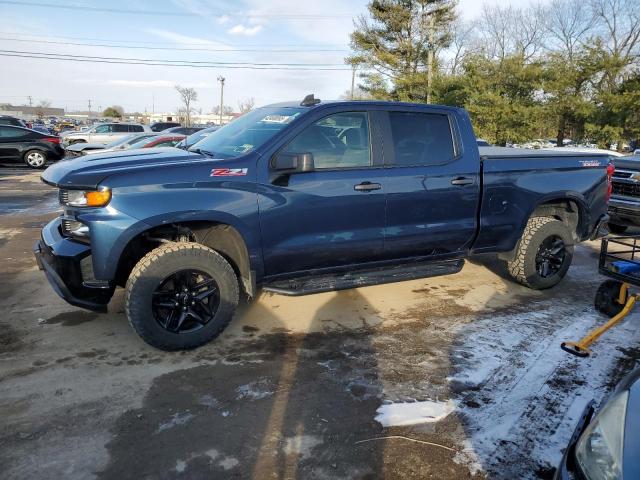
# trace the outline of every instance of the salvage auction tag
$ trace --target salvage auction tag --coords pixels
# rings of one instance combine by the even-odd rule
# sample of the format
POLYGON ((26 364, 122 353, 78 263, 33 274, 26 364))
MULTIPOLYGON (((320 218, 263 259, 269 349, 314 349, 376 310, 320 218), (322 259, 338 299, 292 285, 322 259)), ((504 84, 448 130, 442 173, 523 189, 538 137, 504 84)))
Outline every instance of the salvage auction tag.
POLYGON ((242 176, 247 175, 248 169, 246 168, 217 168, 212 170, 210 176, 214 177, 215 176, 242 176))

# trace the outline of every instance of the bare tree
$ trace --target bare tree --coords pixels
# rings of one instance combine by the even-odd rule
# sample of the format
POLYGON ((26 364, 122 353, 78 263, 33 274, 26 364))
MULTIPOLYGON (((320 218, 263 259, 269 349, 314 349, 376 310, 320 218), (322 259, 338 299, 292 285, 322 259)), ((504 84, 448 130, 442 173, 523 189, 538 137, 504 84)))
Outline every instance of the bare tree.
POLYGON ((447 53, 449 69, 450 74, 454 75, 458 73, 462 64, 469 53, 473 52, 478 48, 476 34, 476 25, 472 22, 464 22, 458 19, 452 24, 451 37, 451 43, 448 49, 447 53))
POLYGON ((547 33, 546 40, 546 49, 553 51, 560 51, 566 54, 569 61, 573 62, 575 54, 579 47, 583 46, 593 31, 595 23, 595 18, 590 8, 585 8, 583 0, 552 0, 546 10, 546 29, 547 33))
POLYGON ((243 100, 239 101, 238 102, 238 109, 240 113, 245 113, 253 109, 255 104, 255 101, 253 97, 250 97, 243 100))
POLYGON ((487 56, 501 60, 510 55, 517 54, 522 55, 525 60, 531 60, 541 51, 545 30, 544 11, 539 5, 532 5, 525 9, 517 9, 510 6, 491 5, 485 4, 477 27, 481 36, 481 46, 487 56))
POLYGON ((183 103, 184 107, 180 109, 184 114, 186 126, 191 126, 192 103, 197 101, 198 96, 196 91, 192 88, 186 87, 181 87, 180 85, 176 85, 175 88, 178 92, 183 103))
POLYGON ((43 99, 38 103, 37 107, 44 108, 48 108, 50 107, 52 102, 49 100, 43 99))
POLYGON ((603 40, 613 55, 624 62, 629 60, 634 56, 638 54, 638 49, 640 42, 640 15, 637 0, 591 0, 591 7, 596 18, 601 31, 603 40))

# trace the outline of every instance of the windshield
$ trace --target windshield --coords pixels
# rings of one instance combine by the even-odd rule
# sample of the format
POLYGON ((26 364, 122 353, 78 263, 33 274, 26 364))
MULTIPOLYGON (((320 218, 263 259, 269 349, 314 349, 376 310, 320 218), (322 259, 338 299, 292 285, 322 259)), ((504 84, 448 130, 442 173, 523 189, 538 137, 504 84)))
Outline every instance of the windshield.
POLYGON ((122 137, 106 145, 105 148, 114 148, 118 146, 122 145, 134 139, 138 135, 133 134, 132 135, 128 135, 124 137, 122 137))
POLYGON ((196 149, 214 155, 218 158, 235 158, 249 153, 262 145, 307 109, 302 108, 281 107, 255 109, 247 113, 204 138, 189 150, 196 149))

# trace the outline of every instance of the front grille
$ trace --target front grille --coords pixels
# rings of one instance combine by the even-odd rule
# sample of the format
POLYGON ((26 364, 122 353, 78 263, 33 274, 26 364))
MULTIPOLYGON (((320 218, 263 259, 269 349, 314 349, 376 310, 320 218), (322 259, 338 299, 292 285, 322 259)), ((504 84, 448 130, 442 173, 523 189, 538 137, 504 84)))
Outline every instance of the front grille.
POLYGON ((623 183, 617 182, 613 182, 612 191, 613 195, 627 196, 636 197, 640 197, 640 184, 623 183))
POLYGON ((60 189, 59 192, 59 200, 60 204, 65 205, 67 204, 68 200, 68 191, 64 189, 60 189))
POLYGON ((637 172, 625 170, 615 170, 614 174, 613 175, 614 178, 622 178, 627 179, 631 177, 634 173, 639 173, 637 172))

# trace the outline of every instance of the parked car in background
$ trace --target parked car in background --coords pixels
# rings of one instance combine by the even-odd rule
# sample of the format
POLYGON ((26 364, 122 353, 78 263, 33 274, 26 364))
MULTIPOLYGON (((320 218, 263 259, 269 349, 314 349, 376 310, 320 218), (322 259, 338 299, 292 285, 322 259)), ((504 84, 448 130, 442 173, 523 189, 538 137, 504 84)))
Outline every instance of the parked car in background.
POLYGON ((6 115, 2 115, 1 117, 0 115, 0 125, 6 125, 13 126, 22 127, 26 128, 26 123, 20 119, 10 116, 6 115))
POLYGON ((0 162, 23 162, 33 168, 43 168, 47 161, 53 161, 61 159, 64 155, 64 151, 60 144, 60 138, 52 135, 39 132, 22 127, 4 125, 0 125, 0 162))
POLYGON ((183 135, 187 136, 203 130, 203 127, 185 127, 179 126, 181 127, 174 127, 166 129, 161 132, 164 134, 172 134, 183 135))
POLYGON ((41 133, 44 133, 50 135, 54 135, 54 133, 48 128, 43 124, 33 124, 31 128, 31 129, 41 133))
POLYGON ((556 471, 554 480, 571 480, 640 479, 640 369, 636 369, 622 380, 596 413, 593 401, 589 402, 582 415, 571 438, 560 465, 556 471))
POLYGON ((168 121, 166 122, 157 122, 150 125, 150 130, 156 132, 160 132, 169 128, 178 127, 182 125, 178 122, 172 122, 168 121))
POLYGON ((483 139, 477 139, 476 142, 478 147, 487 147, 492 146, 489 142, 483 139))
POLYGON ((89 154, 102 153, 129 149, 134 144, 145 139, 158 136, 159 134, 155 132, 146 132, 140 133, 130 134, 124 137, 119 138, 111 143, 104 145, 97 143, 76 143, 65 148, 66 155, 71 158, 89 154))
POLYGON ((616 169, 613 175, 612 196, 609 205, 609 213, 610 217, 609 228, 613 233, 620 234, 625 232, 629 226, 640 226, 640 155, 634 156, 619 157, 614 160, 616 169))
POLYGON ((132 133, 150 132, 149 127, 136 123, 102 123, 94 126, 85 131, 65 133, 61 134, 62 141, 64 146, 70 145, 81 142, 94 143, 105 145, 112 142, 117 139, 128 135, 132 133))
POLYGON ((204 128, 201 130, 188 136, 176 145, 177 148, 187 149, 191 147, 201 140, 205 138, 210 134, 218 130, 221 126, 212 126, 210 127, 204 128))
POLYGON ((174 147, 181 141, 186 137, 183 135, 167 135, 162 134, 149 138, 143 139, 131 145, 128 149, 146 148, 165 147, 174 147))

